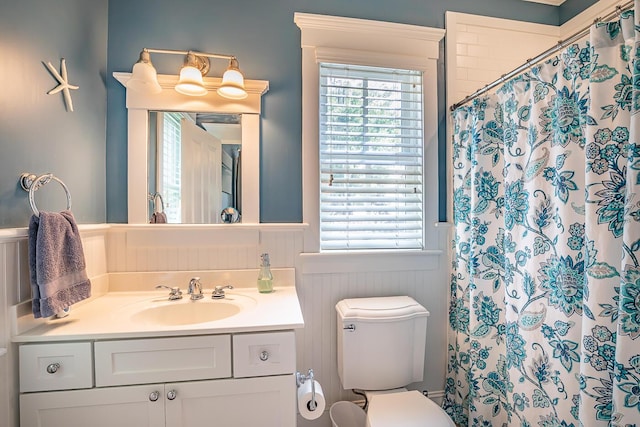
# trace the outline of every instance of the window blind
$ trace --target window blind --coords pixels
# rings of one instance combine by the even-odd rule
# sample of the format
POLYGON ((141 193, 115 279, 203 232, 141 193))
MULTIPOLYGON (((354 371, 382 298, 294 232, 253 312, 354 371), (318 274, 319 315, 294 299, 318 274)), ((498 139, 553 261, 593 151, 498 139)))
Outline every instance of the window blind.
POLYGON ((162 145, 161 150, 160 191, 164 199, 165 211, 169 223, 181 223, 181 131, 181 116, 177 113, 163 113, 162 145))
POLYGON ((369 249, 422 249, 423 245, 423 99, 422 72, 418 71, 327 63, 320 63, 320 245, 322 250, 369 249))

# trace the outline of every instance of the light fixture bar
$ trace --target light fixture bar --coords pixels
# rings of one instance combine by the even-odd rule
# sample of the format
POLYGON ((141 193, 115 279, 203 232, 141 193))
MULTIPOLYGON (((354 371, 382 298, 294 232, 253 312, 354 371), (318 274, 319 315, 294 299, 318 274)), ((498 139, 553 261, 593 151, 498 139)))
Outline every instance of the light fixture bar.
POLYGON ((185 55, 192 54, 198 56, 223 59, 235 60, 237 61, 236 57, 232 55, 202 52, 190 50, 188 51, 183 50, 161 49, 147 48, 143 48, 143 52, 144 51, 151 53, 161 53, 168 54, 185 55))
POLYGON ((127 84, 128 88, 154 94, 160 93, 161 88, 157 81, 157 73, 150 60, 150 53, 182 55, 186 55, 184 64, 180 72, 180 78, 174 89, 179 93, 190 96, 205 96, 208 92, 203 83, 202 77, 206 75, 210 68, 210 62, 208 58, 227 59, 229 64, 222 77, 222 84, 216 91, 222 97, 234 100, 241 100, 248 96, 244 86, 244 77, 239 68, 237 58, 232 55, 202 52, 190 50, 182 50, 147 48, 142 48, 139 61, 134 66, 132 77, 127 84))

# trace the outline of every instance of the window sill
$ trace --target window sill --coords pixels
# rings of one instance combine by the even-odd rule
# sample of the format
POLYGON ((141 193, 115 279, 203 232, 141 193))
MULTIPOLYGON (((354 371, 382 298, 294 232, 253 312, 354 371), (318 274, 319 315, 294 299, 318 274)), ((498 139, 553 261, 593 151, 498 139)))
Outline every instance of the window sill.
POLYGON ((341 251, 318 253, 300 253, 300 266, 302 274, 315 274, 361 272, 408 271, 435 270, 440 268, 441 257, 445 252, 441 250, 400 250, 396 251, 341 251))

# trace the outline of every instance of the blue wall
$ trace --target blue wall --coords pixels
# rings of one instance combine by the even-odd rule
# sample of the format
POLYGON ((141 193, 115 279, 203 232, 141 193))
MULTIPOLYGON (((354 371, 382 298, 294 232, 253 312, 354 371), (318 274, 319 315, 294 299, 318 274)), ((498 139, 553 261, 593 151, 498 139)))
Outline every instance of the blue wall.
POLYGON ((562 24, 574 17, 588 7, 596 3, 599 0, 566 0, 559 8, 559 16, 560 20, 559 23, 562 24))
MULTIPOLYGON (((205 0, 136 0, 109 0, 109 36, 108 65, 109 75, 115 71, 130 71, 142 47, 188 49, 236 54, 246 78, 269 80, 270 88, 263 101, 261 160, 261 222, 302 222, 301 100, 301 62, 300 33, 293 21, 294 11, 398 22, 443 28, 446 10, 557 24, 559 19, 557 7, 512 0, 396 0, 392 2, 385 0, 238 0, 225 2, 205 0)), ((126 196, 126 128, 125 89, 112 78, 107 81, 108 95, 107 167, 107 201, 109 222, 127 222, 126 196)), ((176 74, 181 60, 165 55, 156 55, 152 59, 159 73, 176 74)), ((444 134, 445 128, 444 83, 440 80, 441 147, 445 145, 444 134)), ((441 218, 446 209, 441 202, 441 218)), ((442 167, 441 176, 444 183, 445 171, 442 167)), ((443 148, 441 162, 445 164, 443 148)), ((444 71, 442 64, 440 69, 443 79, 444 71)))
MULTIPOLYGON (((0 228, 25 227, 31 214, 26 192, 18 186, 18 177, 23 172, 41 173, 52 172, 68 185, 74 200, 73 211, 79 223, 100 223, 106 220, 105 196, 106 74, 108 0, 29 0, 11 1, 3 0, 0 6, 0 79, 2 86, 0 97, 0 228), (62 94, 48 95, 45 93, 57 86, 57 82, 42 62, 50 62, 59 71, 62 56, 66 59, 69 81, 80 88, 71 92, 75 112, 66 112, 62 94)), ((40 210, 59 210, 65 208, 66 200, 62 188, 54 182, 35 193, 37 205, 40 210)))
MULTIPOLYGON (((37 173, 52 172, 66 182, 73 195, 75 216, 80 223, 127 222, 126 131, 125 89, 111 76, 114 71, 130 71, 142 46, 226 52, 237 55, 247 78, 270 80, 270 87, 263 104, 261 171, 261 217, 263 222, 298 222, 302 221, 301 98, 301 57, 299 31, 292 20, 295 11, 399 22, 443 28, 445 10, 556 24, 590 4, 595 0, 568 0, 563 8, 512 0, 322 0, 237 0, 224 2, 207 0, 23 0, 12 2, 5 0, 0 5, 0 77, 4 84, 0 100, 0 229, 26 226, 31 213, 26 194, 18 185, 18 176, 25 171, 37 173), (72 92, 75 112, 66 112, 61 94, 50 96, 45 93, 56 86, 56 81, 42 63, 49 60, 58 68, 62 57, 66 58, 70 81, 81 88, 72 92)), ((64 193, 53 183, 36 193, 38 208, 45 210, 64 209, 64 193)), ((444 69, 442 57, 440 89, 440 164, 444 165, 445 138, 444 69)), ((155 66, 163 73, 175 73, 178 67, 173 56, 154 56, 155 66)), ((442 165, 440 174, 444 183, 445 170, 442 165)), ((446 197, 441 185, 441 200, 446 197)), ((444 202, 440 213, 444 219, 444 202)))

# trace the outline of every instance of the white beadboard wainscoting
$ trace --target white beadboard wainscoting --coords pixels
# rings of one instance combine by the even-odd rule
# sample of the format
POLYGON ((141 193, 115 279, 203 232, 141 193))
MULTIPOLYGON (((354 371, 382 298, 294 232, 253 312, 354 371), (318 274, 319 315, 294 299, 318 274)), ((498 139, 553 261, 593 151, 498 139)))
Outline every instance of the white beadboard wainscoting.
MULTIPOLYGON (((336 342, 337 338, 337 317, 335 306, 340 299, 378 296, 409 295, 425 306, 430 313, 428 320, 424 381, 410 386, 419 390, 428 390, 436 400, 441 397, 446 369, 446 334, 449 263, 449 255, 446 249, 449 229, 440 229, 441 249, 419 252, 393 253, 388 252, 359 254, 301 254, 297 268, 297 288, 306 327, 297 334, 297 362, 299 371, 313 368, 316 379, 322 384, 328 410, 331 403, 341 400, 358 400, 362 398, 342 388, 337 372, 336 342)), ((332 426, 326 414, 321 420, 307 421, 299 418, 298 426, 332 426)))
POLYGON ((17 372, 16 365, 15 353, 12 349, 8 315, 9 295, 9 289, 4 284, 10 280, 14 280, 15 269, 6 267, 14 264, 17 243, 12 243, 8 242, 0 244, 0 425, 5 426, 13 426, 17 418, 17 379, 13 372, 17 372))
MULTIPOLYGON (((23 307, 29 308, 31 295, 28 260, 28 245, 26 228, 0 230, 0 347, 7 350, 6 354, 0 357, 0 426, 18 427, 18 358, 16 345, 11 343, 11 336, 16 333, 15 312, 10 317, 11 308, 21 303, 23 307)), ((107 266, 106 261, 106 236, 109 229, 109 225, 93 225, 89 226, 80 226, 86 261, 88 275, 95 284, 93 288, 94 297, 106 291, 107 266)), ((33 319, 34 324, 38 322, 33 319)))
POLYGON ((269 252, 272 266, 277 267, 294 267, 296 258, 301 249, 302 234, 305 227, 301 224, 269 224, 249 225, 239 224, 219 226, 185 225, 111 225, 108 237, 108 272, 139 271, 195 270, 250 269, 258 267, 261 253, 269 252))
MULTIPOLYGON (((238 224, 230 226, 101 224, 79 226, 82 237, 88 273, 92 281, 94 298, 109 289, 109 273, 257 269, 260 253, 269 252, 273 268, 295 268, 297 289, 306 327, 297 332, 297 367, 302 373, 313 367, 316 378, 322 384, 327 402, 326 412, 319 420, 307 421, 298 416, 298 426, 331 427, 328 411, 333 402, 345 399, 357 401, 360 397, 342 389, 337 373, 335 304, 342 298, 396 295, 410 295, 429 310, 425 380, 410 387, 429 391, 436 401, 442 396, 446 366, 446 338, 450 227, 435 227, 436 239, 429 244, 434 248, 426 251, 378 252, 355 254, 329 254, 303 253, 306 224, 238 224)), ((0 374, 8 381, 0 381, 0 410, 0 426, 17 427, 17 356, 15 346, 11 344, 10 308, 20 303, 23 311, 29 309, 30 293, 26 229, 0 229, 0 348, 7 348, 7 354, 0 356, 0 374)), ((41 320, 31 319, 34 324, 41 320)))

